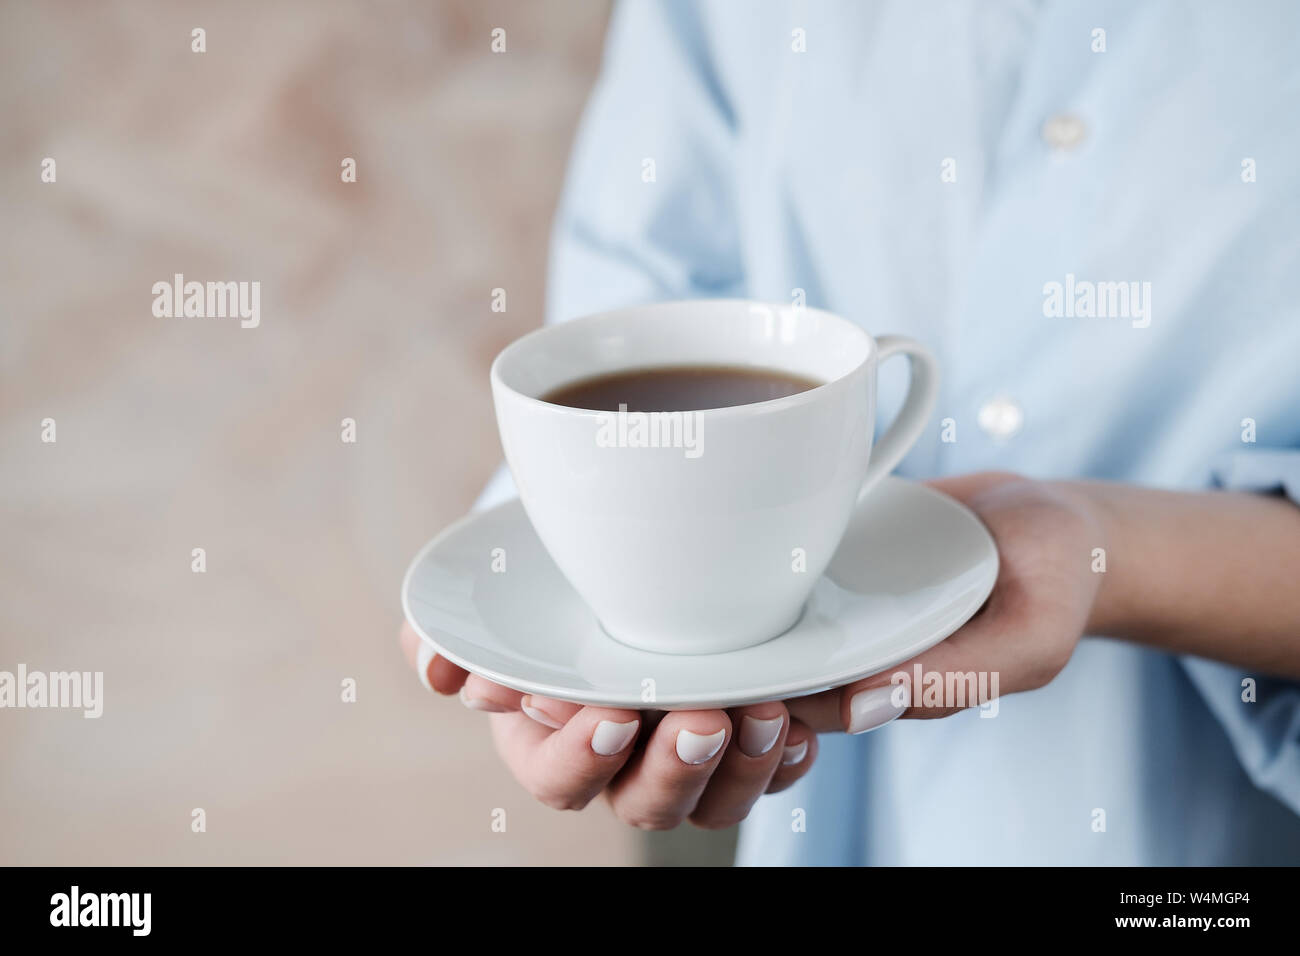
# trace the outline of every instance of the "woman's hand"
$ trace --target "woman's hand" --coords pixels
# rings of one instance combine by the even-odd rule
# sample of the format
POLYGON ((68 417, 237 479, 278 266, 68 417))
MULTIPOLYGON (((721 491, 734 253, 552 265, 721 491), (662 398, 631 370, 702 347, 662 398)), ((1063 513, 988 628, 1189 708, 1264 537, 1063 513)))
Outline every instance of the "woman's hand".
POLYGON ((584 706, 520 693, 468 673, 440 657, 432 657, 407 623, 399 636, 406 655, 430 688, 442 694, 458 693, 466 706, 489 713, 497 750, 519 783, 541 802, 558 809, 581 809, 603 791, 620 819, 643 829, 669 829, 686 820, 705 828, 725 828, 743 819, 761 794, 786 788, 810 768, 818 751, 814 732, 791 718, 783 702, 771 702, 726 710, 650 712, 584 706))
POLYGON ((900 667, 822 694, 728 710, 651 712, 589 707, 519 693, 473 675, 430 653, 407 624, 400 635, 404 650, 426 684, 441 694, 459 693, 467 707, 490 712, 496 748, 518 781, 544 804, 561 809, 580 809, 603 791, 621 820, 646 829, 671 828, 688 819, 700 827, 726 827, 743 819, 761 794, 785 789, 810 769, 817 754, 816 732, 865 732, 899 717, 939 717, 960 709, 956 701, 942 699, 937 706, 915 706, 911 694, 894 680, 910 681, 918 663, 923 673, 997 673, 993 694, 1038 688, 1052 679, 1068 660, 1090 617, 1102 576, 1091 571, 1093 548, 1105 547, 1102 526, 1087 496, 1070 488, 1002 474, 982 474, 934 482, 933 486, 969 505, 988 526, 998 544, 1002 568, 986 607, 954 635, 900 667))
POLYGON ((1064 667, 1093 616, 1104 574, 1094 571, 1094 549, 1108 547, 1103 514, 1082 486, 1035 481, 1006 473, 982 473, 928 482, 931 486, 966 504, 986 524, 998 547, 1000 566, 994 589, 982 610, 949 638, 899 666, 829 692, 785 702, 791 713, 818 732, 843 731, 854 734, 877 728, 896 718, 940 718, 1006 694, 1039 688, 1051 681, 1064 667), (921 674, 921 687, 913 687, 917 673, 921 674))

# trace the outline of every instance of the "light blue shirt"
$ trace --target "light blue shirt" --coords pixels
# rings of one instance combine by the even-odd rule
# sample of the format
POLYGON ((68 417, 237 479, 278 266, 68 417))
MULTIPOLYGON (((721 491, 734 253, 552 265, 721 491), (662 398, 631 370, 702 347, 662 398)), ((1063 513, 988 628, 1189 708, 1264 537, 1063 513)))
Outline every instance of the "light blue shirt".
MULTIPOLYGON (((1002 468, 1041 478, 1092 476, 1179 490, 1224 486, 1300 496, 1300 8, 1296 3, 982 2, 875 3, 629 2, 617 7, 601 77, 582 123, 554 236, 549 321, 653 299, 730 296, 805 302, 849 317, 873 332, 902 332, 928 343, 941 360, 943 386, 932 426, 899 471, 916 478, 1002 468)), ((1085 639, 1061 675, 1042 690, 1003 698, 995 720, 971 711, 943 720, 898 722, 865 737, 825 736, 815 769, 793 789, 762 799, 743 830, 740 862, 778 864, 1200 864, 1300 862, 1300 689, 1295 684, 1107 640, 1085 639), (1243 678, 1258 679, 1256 702, 1243 702, 1243 678), (791 825, 802 809, 806 833, 791 825)), ((891 420, 905 391, 905 369, 883 369, 880 423, 891 420)))

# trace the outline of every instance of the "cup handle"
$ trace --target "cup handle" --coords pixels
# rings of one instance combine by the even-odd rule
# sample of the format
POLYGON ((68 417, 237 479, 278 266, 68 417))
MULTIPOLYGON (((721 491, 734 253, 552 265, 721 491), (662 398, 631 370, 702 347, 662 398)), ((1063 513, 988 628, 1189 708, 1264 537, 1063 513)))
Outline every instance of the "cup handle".
POLYGON ((877 367, 890 357, 901 354, 907 355, 910 361, 910 386, 903 405, 894 421, 872 448, 868 468, 859 493, 859 500, 896 467, 922 434, 934 409, 938 395, 938 364, 932 353, 918 341, 903 336, 885 335, 877 338, 877 367))

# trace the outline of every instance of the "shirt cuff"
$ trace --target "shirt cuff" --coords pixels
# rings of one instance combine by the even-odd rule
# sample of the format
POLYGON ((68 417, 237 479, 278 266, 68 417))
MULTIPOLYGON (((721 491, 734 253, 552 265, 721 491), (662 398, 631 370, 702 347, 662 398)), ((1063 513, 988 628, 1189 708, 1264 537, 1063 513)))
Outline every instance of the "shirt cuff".
POLYGON ((1257 492, 1282 492, 1295 503, 1300 503, 1300 450, 1288 449, 1262 448, 1224 453, 1214 461, 1211 473, 1215 485, 1224 489, 1257 492))
MULTIPOLYGON (((1244 770, 1256 786, 1273 795, 1295 812, 1300 814, 1300 687, 1296 683, 1247 672, 1223 663, 1187 657, 1180 659, 1186 673, 1226 733, 1244 770), (1244 694, 1249 679, 1254 681, 1253 694, 1244 694)), ((1215 459, 1211 472, 1214 485, 1227 490, 1283 494, 1300 505, 1300 450, 1263 448, 1228 452, 1215 459)))

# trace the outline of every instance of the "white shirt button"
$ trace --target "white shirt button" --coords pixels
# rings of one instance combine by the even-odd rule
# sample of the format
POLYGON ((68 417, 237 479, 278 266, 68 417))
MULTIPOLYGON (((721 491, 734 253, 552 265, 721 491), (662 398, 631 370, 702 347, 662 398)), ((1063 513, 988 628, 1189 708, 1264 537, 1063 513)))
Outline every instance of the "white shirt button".
POLYGON ((1021 430, 1024 422, 1024 415, 1020 406, 1011 398, 1004 396, 997 396, 982 404, 978 414, 978 423, 980 428, 993 438, 1003 440, 1011 438, 1021 430))
POLYGON ((1058 150, 1071 150, 1077 147, 1087 138, 1087 126, 1080 117, 1071 113, 1059 113, 1048 118, 1042 128, 1042 137, 1049 146, 1058 150))

